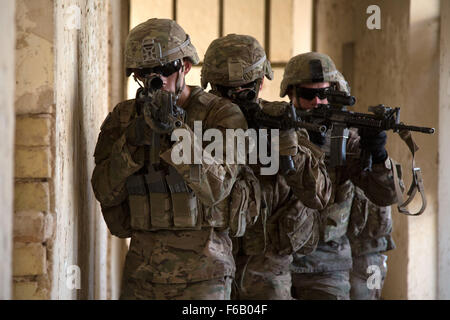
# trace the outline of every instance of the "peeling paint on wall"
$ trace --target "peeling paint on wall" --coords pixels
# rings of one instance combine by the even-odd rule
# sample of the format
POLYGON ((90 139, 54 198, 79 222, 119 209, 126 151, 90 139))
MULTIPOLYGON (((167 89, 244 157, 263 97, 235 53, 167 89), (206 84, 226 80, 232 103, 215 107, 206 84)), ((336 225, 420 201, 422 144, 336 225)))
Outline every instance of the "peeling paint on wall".
POLYGON ((63 0, 55 3, 56 17, 56 116, 57 120, 56 133, 59 138, 56 145, 55 184, 56 208, 58 219, 54 258, 58 276, 54 278, 53 289, 53 296, 65 299, 106 299, 107 285, 107 232, 99 206, 93 194, 90 181, 94 165, 93 155, 100 127, 108 112, 109 90, 109 44, 108 25, 109 2, 98 0, 89 1, 63 0), (81 273, 81 289, 77 290, 66 287, 63 275, 69 265, 79 265, 81 273), (64 19, 67 9, 74 5, 80 7, 81 17, 80 29, 68 28, 64 19))
POLYGON ((6 0, 2 2, 2 9, 0 12, 0 31, 2 42, 2 53, 0 57, 0 92, 0 135, 2 138, 0 145, 0 182, 0 202, 2 205, 0 212, 0 257, 2 257, 2 263, 0 263, 0 300, 12 299, 12 245, 13 223, 13 189, 14 153, 13 149, 14 143, 14 82, 15 77, 14 73, 15 47, 15 2, 12 0, 6 0))

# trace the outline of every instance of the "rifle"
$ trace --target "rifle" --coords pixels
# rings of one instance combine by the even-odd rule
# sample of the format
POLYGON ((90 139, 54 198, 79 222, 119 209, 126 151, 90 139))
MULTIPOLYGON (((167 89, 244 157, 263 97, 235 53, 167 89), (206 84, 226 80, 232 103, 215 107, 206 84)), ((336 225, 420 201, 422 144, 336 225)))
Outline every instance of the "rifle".
MULTIPOLYGON (((238 105, 246 118, 249 128, 258 129, 264 128, 286 130, 291 129, 304 128, 308 130, 318 132, 324 134, 326 131, 326 126, 311 123, 298 119, 295 109, 293 105, 288 105, 280 116, 273 116, 263 112, 259 104, 253 101, 252 101, 257 94, 252 90, 247 89, 239 92, 230 92, 229 95, 232 99, 232 101, 238 105)), ((288 174, 295 172, 294 163, 291 156, 280 156, 280 169, 282 174, 288 174)))
MULTIPOLYGON (((399 211, 408 215, 420 215, 425 209, 426 203, 421 172, 420 168, 415 167, 414 157, 418 147, 412 139, 411 131, 429 134, 436 132, 434 128, 406 125, 400 122, 400 107, 393 108, 382 105, 372 106, 368 108, 370 114, 347 111, 345 106, 350 106, 357 102, 355 98, 346 94, 346 93, 334 90, 330 90, 327 94, 328 104, 323 104, 312 110, 297 110, 297 114, 302 120, 313 123, 324 125, 331 130, 330 163, 332 167, 344 165, 346 160, 346 145, 348 137, 348 128, 353 127, 360 129, 365 128, 373 129, 381 131, 386 130, 392 130, 400 135, 407 145, 413 155, 412 164, 413 180, 408 192, 409 197, 406 201, 402 203, 402 194, 400 190, 399 183, 395 181, 396 192, 399 200, 399 211), (417 190, 418 189, 422 197, 422 207, 417 214, 410 214, 406 207, 412 200, 417 190)), ((393 162, 391 158, 391 163, 394 174, 394 179, 398 180, 397 170, 401 179, 401 167, 393 162)), ((370 167, 370 156, 367 152, 363 152, 362 157, 362 164, 369 163, 368 167, 370 167)))
POLYGON ((152 130, 152 146, 150 154, 150 160, 151 164, 159 164, 160 139, 161 135, 170 133, 176 128, 181 126, 185 118, 185 111, 176 105, 177 98, 174 93, 161 90, 163 83, 161 79, 158 75, 154 75, 145 78, 146 86, 138 89, 136 95, 136 110, 138 115, 143 114, 145 121, 150 127, 152 130))
POLYGON ((400 108, 395 108, 387 107, 381 104, 376 106, 369 107, 368 110, 372 114, 360 113, 346 110, 345 106, 352 106, 357 99, 342 92, 334 90, 330 90, 327 94, 329 104, 320 104, 317 108, 310 110, 297 110, 297 115, 303 120, 311 123, 324 125, 331 130, 331 136, 330 167, 341 166, 345 164, 346 156, 346 144, 348 137, 348 128, 352 127, 357 128, 367 128, 382 131, 392 130, 398 132, 405 130, 419 132, 429 134, 433 134, 436 129, 432 128, 407 125, 400 122, 400 108))

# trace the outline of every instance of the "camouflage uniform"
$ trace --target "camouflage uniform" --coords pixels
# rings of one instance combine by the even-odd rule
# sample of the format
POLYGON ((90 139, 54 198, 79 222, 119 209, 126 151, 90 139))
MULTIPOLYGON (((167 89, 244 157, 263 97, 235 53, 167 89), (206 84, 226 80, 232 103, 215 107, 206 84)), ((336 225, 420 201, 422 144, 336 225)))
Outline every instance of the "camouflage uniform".
POLYGON ((387 272, 387 256, 381 253, 390 250, 395 249, 395 244, 391 236, 392 228, 391 206, 377 206, 366 197, 361 189, 355 187, 355 195, 352 207, 352 212, 348 228, 347 235, 350 241, 352 253, 353 267, 350 273, 350 281, 351 285, 350 298, 353 300, 375 300, 380 299, 382 289, 387 272), (369 275, 379 271, 381 277, 379 287, 369 288, 367 283, 369 275), (372 268, 374 266, 379 268, 372 270, 367 268, 372 268))
MULTIPOLYGON (((264 205, 257 223, 247 227, 245 234, 240 238, 233 239, 236 267, 236 284, 234 298, 239 299, 291 299, 291 277, 289 267, 292 260, 292 252, 298 250, 313 250, 319 238, 311 236, 318 227, 318 218, 314 210, 305 207, 303 203, 318 210, 325 206, 330 195, 330 185, 323 161, 323 153, 309 141, 306 130, 299 130, 285 140, 280 140, 280 150, 294 148, 292 155, 296 170, 294 174, 286 176, 279 174, 271 176, 259 175, 260 166, 256 165, 249 166, 258 177, 261 188, 264 205)), ((266 59, 264 50, 253 37, 241 35, 232 34, 212 41, 206 53, 201 74, 203 88, 210 82, 214 93, 221 96, 227 96, 227 90, 255 83, 252 89, 256 91, 255 99, 263 76, 272 79, 270 64, 266 59)), ((259 99, 258 103, 265 113, 277 116, 285 103, 269 102, 259 99)))
MULTIPOLYGON (((133 141, 144 134, 140 129, 135 100, 128 100, 117 105, 102 125, 95 152, 95 167, 92 178, 92 184, 95 194, 101 205, 104 218, 111 233, 119 237, 132 237, 125 263, 121 294, 121 299, 230 299, 231 283, 235 270, 231 240, 228 233, 231 216, 235 216, 230 204, 230 193, 240 169, 240 165, 215 163, 194 165, 172 163, 171 152, 179 143, 172 144, 168 135, 161 135, 158 172, 147 160, 153 144, 134 145, 133 141)), ((187 57, 194 64, 199 63, 196 51, 182 28, 172 20, 162 19, 151 19, 133 29, 127 39, 126 58, 127 76, 137 69, 151 68, 187 57)), ((202 120, 202 129, 217 128, 223 131, 227 128, 246 128, 247 124, 243 115, 238 107, 226 100, 205 92, 200 87, 190 87, 191 93, 182 106, 187 115, 182 125, 192 135, 193 121, 202 120)), ((177 91, 181 92, 179 85, 185 83, 177 79, 177 91)))
MULTIPOLYGON (((389 158, 382 163, 374 163, 371 170, 363 170, 360 160, 360 138, 356 130, 351 128, 347 142, 347 161, 345 166, 332 168, 327 165, 329 174, 333 185, 331 198, 326 208, 318 212, 321 220, 320 241, 315 251, 307 255, 296 251, 291 268, 293 275, 293 297, 300 299, 350 299, 350 271, 353 265, 352 258, 352 249, 347 234, 347 229, 350 219, 357 219, 367 213, 358 209, 354 202, 355 196, 362 194, 373 202, 381 206, 389 206, 397 201, 392 170, 389 158)), ((350 94, 350 89, 344 78, 336 69, 331 59, 326 55, 315 53, 307 53, 292 58, 286 67, 281 87, 280 96, 285 96, 290 86, 304 83, 321 82, 328 82, 339 90, 350 94)), ((325 162, 328 163, 331 138, 329 132, 322 149, 327 154, 325 162)))

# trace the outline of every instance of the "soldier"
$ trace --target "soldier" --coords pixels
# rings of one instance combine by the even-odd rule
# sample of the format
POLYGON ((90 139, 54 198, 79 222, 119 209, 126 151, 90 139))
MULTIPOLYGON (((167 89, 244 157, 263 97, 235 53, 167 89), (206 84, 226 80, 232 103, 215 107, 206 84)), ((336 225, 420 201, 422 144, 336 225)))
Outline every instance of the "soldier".
POLYGON ((377 206, 368 199, 360 188, 356 187, 347 234, 351 246, 353 267, 350 273, 350 282, 351 286, 350 295, 351 300, 379 300, 381 297, 381 292, 387 272, 387 256, 382 253, 395 248, 395 244, 391 236, 392 228, 391 206, 377 206), (370 273, 372 279, 367 279, 370 273))
MULTIPOLYGON (((352 268, 352 257, 350 243, 346 234, 355 194, 355 186, 361 189, 370 201, 380 206, 389 206, 397 201, 391 164, 385 148, 386 135, 384 131, 361 130, 351 129, 347 142, 347 161, 345 166, 335 167, 330 167, 328 163, 331 137, 329 131, 326 136, 310 132, 311 141, 322 148, 327 154, 326 159, 329 174, 332 181, 332 195, 326 208, 320 211, 321 222, 320 240, 316 250, 312 254, 305 255, 300 252, 295 253, 291 267, 293 274, 293 294, 296 299, 350 299, 350 286, 349 273, 352 268), (371 155, 373 165, 370 170, 365 170, 360 157, 360 148, 368 151, 371 155)), ((287 93, 295 107, 306 110, 315 108, 319 104, 328 104, 326 92, 329 87, 350 94, 350 89, 344 78, 336 68, 332 60, 326 55, 314 52, 303 54, 291 58, 286 67, 281 85, 280 97, 284 97, 287 93)), ((358 211, 355 215, 366 215, 366 211, 358 211)))
MULTIPOLYGON (((330 195, 330 183, 323 160, 323 153, 309 141, 305 130, 282 130, 280 134, 279 156, 291 156, 294 162, 295 172, 289 175, 277 174, 272 176, 260 175, 260 165, 251 165, 252 169, 257 176, 261 187, 263 203, 259 219, 255 225, 248 227, 243 237, 233 239, 236 262, 236 291, 233 298, 242 299, 291 299, 291 277, 289 267, 292 260, 292 252, 298 250, 311 251, 317 243, 318 239, 314 234, 318 232, 318 221, 314 210, 304 207, 303 202, 313 209, 323 209, 330 195)), ((271 103, 257 98, 265 77, 272 79, 273 75, 270 64, 263 49, 255 38, 245 35, 230 34, 211 42, 205 54, 204 62, 201 72, 201 83, 204 89, 210 82, 214 94, 232 100, 236 103, 255 103, 268 114, 277 115, 287 107, 287 103, 277 102, 271 103), (247 97, 246 101, 239 100, 236 96, 247 97)), ((253 119, 248 118, 248 123, 253 123, 253 119)))
POLYGON ((202 121, 202 129, 217 128, 223 131, 227 128, 247 128, 246 120, 238 106, 196 87, 185 85, 185 76, 199 60, 196 50, 187 34, 175 21, 164 19, 151 19, 132 29, 126 41, 125 61, 127 77, 134 73, 135 80, 143 83, 135 99, 119 103, 102 124, 95 152, 95 167, 92 178, 92 184, 96 197, 101 205, 103 216, 111 233, 119 237, 132 237, 124 266, 121 299, 229 299, 235 269, 231 240, 228 233, 230 214, 229 206, 231 190, 239 172, 240 165, 225 163, 177 164, 172 161, 171 152, 181 142, 173 143, 170 139, 173 128, 156 116, 166 102, 178 113, 177 121, 169 122, 187 130, 193 142, 193 121, 202 121), (156 90, 149 108, 143 108, 143 93, 152 91, 150 87, 155 79, 162 84, 162 90, 156 90))

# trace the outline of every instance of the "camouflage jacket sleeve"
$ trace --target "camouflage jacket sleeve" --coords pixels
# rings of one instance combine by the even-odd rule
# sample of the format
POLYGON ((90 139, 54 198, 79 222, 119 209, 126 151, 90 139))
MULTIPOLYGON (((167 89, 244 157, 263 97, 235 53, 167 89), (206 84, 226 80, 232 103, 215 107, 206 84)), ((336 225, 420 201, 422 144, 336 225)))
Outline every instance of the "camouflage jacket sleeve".
POLYGON ((98 139, 94 155, 95 159, 95 166, 91 180, 94 193, 102 208, 102 212, 106 222, 112 234, 124 237, 128 235, 131 229, 129 222, 129 210, 126 203, 127 192, 125 188, 125 182, 127 177, 131 175, 142 167, 143 161, 136 162, 135 159, 143 159, 143 155, 141 151, 129 146, 126 142, 126 137, 122 129, 120 121, 120 114, 121 108, 119 104, 108 116, 102 125, 98 139))
POLYGON ((295 173, 285 176, 286 181, 300 201, 307 207, 320 210, 326 207, 331 195, 332 185, 324 161, 324 153, 310 141, 306 130, 302 129, 297 131, 299 147, 296 155, 292 157, 294 162, 295 173))
MULTIPOLYGON (((363 170, 360 159, 360 150, 359 145, 360 137, 355 129, 351 129, 347 146, 347 153, 348 157, 347 162, 342 179, 350 179, 355 185, 363 190, 368 199, 378 206, 388 206, 396 203, 397 199, 394 182, 392 169, 390 165, 389 156, 385 162, 376 164, 373 165, 371 170, 363 170)), ((400 179, 400 184, 402 187, 403 183, 400 179)))
MULTIPOLYGON (((332 185, 327 172, 326 166, 324 162, 325 154, 309 140, 308 132, 304 129, 297 129, 298 143, 298 151, 296 155, 292 157, 294 162, 295 169, 295 173, 285 177, 286 182, 292 189, 294 193, 303 204, 308 208, 321 210, 326 206, 330 198, 332 185)), ((260 104, 264 112, 273 116, 278 116, 284 113, 289 104, 285 102, 271 102, 260 100, 260 104)))
MULTIPOLYGON (((235 157, 233 163, 226 163, 226 155, 225 157, 226 145, 223 146, 223 163, 218 162, 209 153, 205 151, 200 142, 198 146, 201 150, 194 150, 196 144, 192 143, 191 148, 192 155, 196 152, 203 155, 202 164, 176 164, 172 161, 171 156, 172 150, 178 146, 181 142, 177 142, 172 147, 161 154, 161 158, 174 167, 183 177, 189 186, 196 194, 204 205, 209 206, 213 206, 224 200, 230 193, 239 171, 240 165, 236 164, 236 146, 234 146, 234 153, 235 157)), ((222 133, 225 139, 225 129, 247 129, 247 123, 244 116, 238 106, 220 99, 222 102, 214 105, 210 111, 208 117, 204 120, 205 124, 202 128, 212 128, 219 129, 222 133)), ((194 141, 194 134, 192 129, 186 123, 182 126, 188 131, 192 141, 194 141)))

